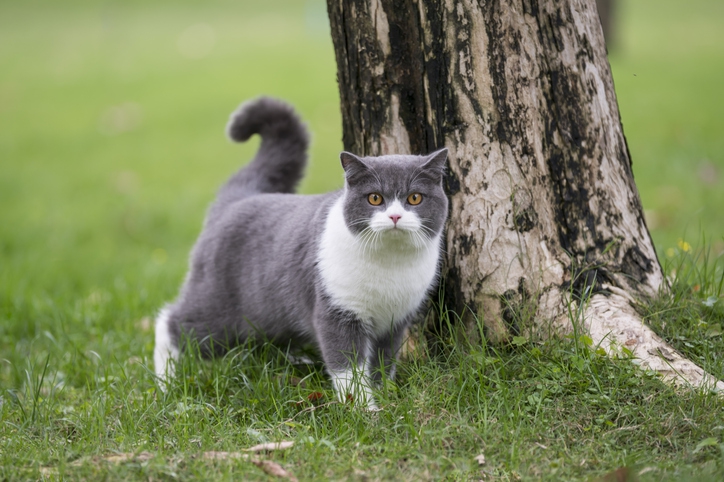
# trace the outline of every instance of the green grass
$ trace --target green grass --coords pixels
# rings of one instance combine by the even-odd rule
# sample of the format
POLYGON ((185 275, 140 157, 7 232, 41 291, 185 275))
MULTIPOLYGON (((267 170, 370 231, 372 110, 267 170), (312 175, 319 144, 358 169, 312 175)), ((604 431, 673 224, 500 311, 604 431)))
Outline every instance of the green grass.
MULTIPOLYGON (((152 314, 176 293, 205 210, 219 184, 254 151, 256 145, 231 145, 222 136, 227 115, 239 102, 265 92, 288 100, 298 107, 313 132, 312 165, 302 190, 321 193, 342 184, 337 157, 342 145, 334 60, 322 1, 219 1, 207 2, 63 2, 0 2, 0 480, 71 479, 228 480, 269 478, 255 465, 245 460, 207 461, 201 455, 209 451, 238 451, 263 441, 295 440, 293 449, 259 457, 276 461, 300 479, 591 480, 624 465, 643 480, 721 480, 724 470, 724 401, 709 394, 674 390, 627 361, 602 358, 585 347, 585 337, 494 348, 463 343, 444 354, 429 355, 423 347, 400 366, 399 378, 377 394, 384 411, 372 414, 334 403, 332 390, 320 367, 294 367, 272 345, 237 351, 211 364, 186 357, 179 377, 165 394, 157 390, 149 370, 153 346, 152 314), (118 463, 107 460, 114 453, 154 455, 118 463), (211 50, 186 45, 195 35, 211 50), (478 467, 475 457, 484 453, 487 464, 478 467)), ((672 1, 639 1, 621 4, 622 30, 611 60, 636 179, 665 270, 674 280, 672 293, 643 308, 647 321, 686 355, 724 379, 723 221, 724 191, 724 98, 718 85, 724 76, 724 10, 719 2, 691 1, 685 8, 672 1), (694 242, 701 229, 710 237, 694 242)))

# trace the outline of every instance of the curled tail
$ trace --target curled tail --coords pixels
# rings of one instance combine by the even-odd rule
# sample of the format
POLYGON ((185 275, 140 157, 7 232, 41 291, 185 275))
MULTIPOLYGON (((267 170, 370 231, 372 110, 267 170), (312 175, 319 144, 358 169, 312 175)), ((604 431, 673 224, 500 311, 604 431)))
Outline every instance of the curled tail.
POLYGON ((251 163, 240 170, 229 179, 219 192, 215 209, 253 194, 266 193, 293 193, 302 176, 307 162, 307 150, 309 142, 309 136, 306 128, 291 106, 279 100, 266 97, 261 97, 242 104, 231 116, 227 128, 227 134, 233 141, 244 142, 254 134, 260 134, 262 138, 260 147, 251 163))

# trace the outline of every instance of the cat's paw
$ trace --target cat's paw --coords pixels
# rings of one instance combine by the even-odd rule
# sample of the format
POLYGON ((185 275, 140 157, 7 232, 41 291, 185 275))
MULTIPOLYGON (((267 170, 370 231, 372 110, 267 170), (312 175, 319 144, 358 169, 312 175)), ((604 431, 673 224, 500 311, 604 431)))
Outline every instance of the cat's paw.
POLYGON ((378 409, 373 397, 368 377, 360 370, 347 369, 339 371, 330 371, 330 373, 338 400, 342 403, 350 403, 357 407, 370 411, 377 411, 378 409))
POLYGON ((354 407, 367 412, 378 412, 382 410, 376 403, 372 397, 364 397, 357 399, 351 394, 347 393, 343 400, 339 400, 343 403, 348 403, 353 405, 354 407))

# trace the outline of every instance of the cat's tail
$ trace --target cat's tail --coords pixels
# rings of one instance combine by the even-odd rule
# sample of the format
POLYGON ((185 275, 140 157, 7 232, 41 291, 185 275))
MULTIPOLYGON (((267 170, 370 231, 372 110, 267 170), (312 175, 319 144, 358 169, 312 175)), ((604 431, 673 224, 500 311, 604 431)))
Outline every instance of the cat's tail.
POLYGON ((233 175, 219 192, 217 204, 223 204, 259 193, 293 193, 302 176, 307 162, 307 150, 309 143, 309 135, 306 128, 291 106, 279 100, 267 97, 261 97, 242 104, 231 116, 227 128, 227 134, 233 141, 244 142, 254 134, 260 134, 262 139, 261 144, 252 162, 233 175))

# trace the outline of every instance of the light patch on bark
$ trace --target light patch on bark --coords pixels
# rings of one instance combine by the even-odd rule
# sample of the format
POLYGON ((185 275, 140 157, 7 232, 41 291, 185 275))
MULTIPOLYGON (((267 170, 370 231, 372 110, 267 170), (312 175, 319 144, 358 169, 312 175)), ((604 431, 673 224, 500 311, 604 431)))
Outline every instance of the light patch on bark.
POLYGON ((585 312, 585 324, 594 346, 599 346, 614 356, 621 353, 621 348, 624 347, 633 353, 642 368, 652 370, 661 374, 665 380, 681 385, 688 385, 724 393, 724 382, 717 380, 697 365, 684 357, 664 341, 649 328, 631 306, 631 297, 614 287, 606 287, 616 292, 608 296, 600 295, 593 295, 585 312))
POLYGON ((387 16, 381 4, 381 0, 370 0, 370 10, 376 32, 377 39, 385 57, 389 56, 391 49, 389 34, 389 25, 387 16))
POLYGON ((381 153, 386 153, 410 154, 410 142, 409 135, 401 120, 399 113, 399 109, 400 103, 398 94, 394 93, 391 95, 390 106, 388 112, 388 120, 389 128, 384 131, 380 136, 381 153))

